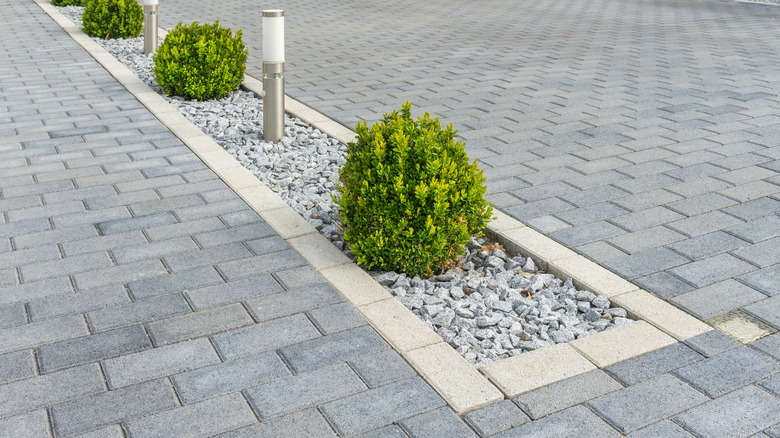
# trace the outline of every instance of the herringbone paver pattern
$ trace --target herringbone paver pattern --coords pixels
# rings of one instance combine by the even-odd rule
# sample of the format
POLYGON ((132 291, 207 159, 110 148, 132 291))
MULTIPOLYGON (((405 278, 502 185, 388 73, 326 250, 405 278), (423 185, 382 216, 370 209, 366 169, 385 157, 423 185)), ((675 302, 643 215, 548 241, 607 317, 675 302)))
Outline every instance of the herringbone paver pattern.
MULTIPOLYGON (((395 0, 387 2, 298 0, 273 2, 169 0, 161 9, 161 22, 170 27, 178 21, 219 19, 226 25, 242 28, 251 50, 248 72, 261 76, 261 9, 273 7, 286 9, 287 93, 352 128, 360 120, 374 121, 406 100, 458 127, 472 158, 479 158, 488 180, 488 199, 498 208, 650 291, 699 316, 711 316, 764 300, 777 293, 757 286, 756 281, 780 291, 778 275, 780 220, 780 83, 776 70, 780 62, 780 7, 721 0, 630 0, 496 1, 488 3, 465 0, 421 2, 395 0), (710 305, 732 286, 731 278, 753 290, 726 304, 710 305)), ((766 320, 780 330, 776 320, 766 320)))

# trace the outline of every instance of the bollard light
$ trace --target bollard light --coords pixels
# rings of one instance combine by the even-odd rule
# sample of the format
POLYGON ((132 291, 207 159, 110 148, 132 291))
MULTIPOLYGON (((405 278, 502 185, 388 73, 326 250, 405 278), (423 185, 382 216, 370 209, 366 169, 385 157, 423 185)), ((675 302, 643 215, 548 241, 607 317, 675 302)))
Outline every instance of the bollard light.
POLYGON ((143 0, 144 24, 144 54, 151 54, 155 52, 157 48, 158 36, 158 0, 143 0))
POLYGON ((284 136, 284 129, 284 11, 280 9, 263 10, 262 16, 263 38, 263 88, 264 92, 263 101, 263 131, 264 139, 268 141, 277 142, 284 136))

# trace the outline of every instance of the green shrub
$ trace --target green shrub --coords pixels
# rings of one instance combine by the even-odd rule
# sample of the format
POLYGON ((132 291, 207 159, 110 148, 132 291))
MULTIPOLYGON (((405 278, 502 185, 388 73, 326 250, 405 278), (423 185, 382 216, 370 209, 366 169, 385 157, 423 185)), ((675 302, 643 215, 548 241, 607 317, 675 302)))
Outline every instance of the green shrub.
POLYGON ((78 6, 82 7, 86 6, 88 0, 52 0, 52 4, 55 6, 59 6, 63 7, 66 6, 78 6))
POLYGON ((155 66, 154 71, 157 81, 167 94, 179 96, 189 99, 204 100, 222 97, 239 87, 244 77, 248 52, 243 42, 240 28, 233 37, 231 29, 220 27, 218 19, 215 24, 200 24, 194 21, 190 26, 179 23, 167 36, 154 57, 155 66))
POLYGON ((414 121, 411 116, 411 103, 405 102, 400 113, 395 110, 369 128, 364 121, 356 126, 357 142, 349 144, 347 161, 340 171, 340 195, 333 199, 338 203, 345 238, 358 263, 370 268, 401 271, 411 275, 429 276, 461 253, 472 235, 479 234, 491 218, 492 208, 483 198, 485 177, 475 162, 469 163, 463 142, 453 140, 456 133, 450 124, 443 130, 438 118, 431 118, 428 113, 414 121))
POLYGON ((139 36, 143 26, 143 13, 141 5, 135 0, 89 0, 82 16, 83 24, 83 30, 90 35, 102 38, 127 38, 139 36))

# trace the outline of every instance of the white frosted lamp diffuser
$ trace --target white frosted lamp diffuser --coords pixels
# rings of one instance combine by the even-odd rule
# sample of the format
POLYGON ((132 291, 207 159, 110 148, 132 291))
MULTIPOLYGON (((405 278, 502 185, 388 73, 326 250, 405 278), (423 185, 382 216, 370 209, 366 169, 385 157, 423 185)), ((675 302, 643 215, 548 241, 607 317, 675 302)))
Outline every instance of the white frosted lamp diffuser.
POLYGON ((284 11, 280 9, 263 10, 262 26, 263 32, 263 62, 284 62, 284 11))

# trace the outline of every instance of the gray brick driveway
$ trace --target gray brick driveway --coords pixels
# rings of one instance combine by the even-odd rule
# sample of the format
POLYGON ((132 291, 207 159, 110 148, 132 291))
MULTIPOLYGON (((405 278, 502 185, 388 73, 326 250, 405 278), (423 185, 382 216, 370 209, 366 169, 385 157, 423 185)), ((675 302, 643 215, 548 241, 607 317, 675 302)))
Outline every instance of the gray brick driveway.
MULTIPOLYGON (((716 331, 608 368, 584 374, 458 418, 440 398, 295 252, 122 87, 31 2, 0 1, 5 23, 0 28, 0 213, 0 436, 208 436, 227 431, 227 436, 355 436, 455 437, 460 436, 600 436, 748 436, 759 432, 780 437, 780 335, 774 335, 745 347, 716 331), (270 257, 287 259, 289 270, 254 270, 270 257)), ((754 237, 766 230, 759 223, 743 231, 754 237)))
POLYGON ((472 1, 417 1, 305 0, 262 2, 239 0, 166 0, 159 13, 162 25, 171 26, 180 21, 220 19, 223 24, 242 29, 250 50, 249 73, 261 78, 261 9, 285 8, 286 21, 287 93, 352 128, 358 120, 374 120, 408 99, 418 108, 432 111, 459 129, 471 158, 479 158, 487 177, 491 202, 505 212, 703 320, 740 307, 780 329, 780 145, 780 7, 715 0, 472 1))

